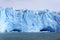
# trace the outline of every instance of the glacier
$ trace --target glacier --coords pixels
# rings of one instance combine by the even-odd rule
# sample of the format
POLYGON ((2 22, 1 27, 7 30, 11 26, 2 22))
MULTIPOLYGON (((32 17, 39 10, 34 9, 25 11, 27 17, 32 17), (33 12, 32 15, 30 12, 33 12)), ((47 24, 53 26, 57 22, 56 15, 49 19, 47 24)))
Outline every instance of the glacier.
POLYGON ((3 9, 5 8, 0 8, 0 32, 12 32, 16 31, 21 32, 40 32, 45 31, 56 32, 60 32, 60 12, 58 12, 54 11, 56 12, 52 11, 48 10, 49 9, 43 10, 37 10, 39 11, 35 10, 37 11, 32 10, 24 9, 26 10, 22 9, 20 10, 11 8, 7 8, 3 9))

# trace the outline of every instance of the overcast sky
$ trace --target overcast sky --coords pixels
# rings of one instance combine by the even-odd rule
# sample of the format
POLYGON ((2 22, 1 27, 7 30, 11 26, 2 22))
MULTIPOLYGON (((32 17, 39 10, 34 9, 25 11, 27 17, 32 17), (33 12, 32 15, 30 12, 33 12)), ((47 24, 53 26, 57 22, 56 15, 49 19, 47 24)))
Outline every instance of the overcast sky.
POLYGON ((56 10, 60 10, 60 0, 0 0, 0 7, 4 7, 2 8, 8 7, 12 7, 16 9, 47 9, 56 10))

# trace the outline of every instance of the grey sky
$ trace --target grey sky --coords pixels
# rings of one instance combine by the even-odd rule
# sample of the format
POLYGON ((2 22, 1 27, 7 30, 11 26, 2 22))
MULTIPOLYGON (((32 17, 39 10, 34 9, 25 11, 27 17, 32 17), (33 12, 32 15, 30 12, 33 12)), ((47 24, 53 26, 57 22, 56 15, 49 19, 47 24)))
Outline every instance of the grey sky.
POLYGON ((0 7, 4 7, 2 8, 8 7, 12 7, 16 9, 47 9, 56 10, 60 10, 60 0, 0 0, 0 7))

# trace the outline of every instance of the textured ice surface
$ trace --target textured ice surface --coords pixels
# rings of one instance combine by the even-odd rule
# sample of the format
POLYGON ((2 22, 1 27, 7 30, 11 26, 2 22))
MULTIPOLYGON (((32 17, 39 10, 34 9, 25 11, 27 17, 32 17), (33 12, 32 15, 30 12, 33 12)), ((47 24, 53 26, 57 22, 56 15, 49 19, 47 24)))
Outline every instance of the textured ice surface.
POLYGON ((47 10, 41 11, 40 9, 39 11, 29 10, 25 9, 27 10, 16 10, 12 8, 6 8, 4 9, 0 8, 0 32, 10 32, 14 31, 23 32, 34 32, 47 31, 56 32, 60 32, 60 12, 55 12, 47 10))

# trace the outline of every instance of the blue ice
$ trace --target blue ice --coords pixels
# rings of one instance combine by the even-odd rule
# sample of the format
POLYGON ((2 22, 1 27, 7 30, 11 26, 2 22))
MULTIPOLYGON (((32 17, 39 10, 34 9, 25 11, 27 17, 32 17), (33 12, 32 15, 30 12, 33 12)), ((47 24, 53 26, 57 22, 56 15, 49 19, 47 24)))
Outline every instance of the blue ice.
POLYGON ((23 10, 16 10, 12 8, 6 8, 4 9, 0 8, 0 32, 11 32, 15 31, 22 32, 38 32, 45 31, 56 32, 60 32, 60 15, 57 11, 56 13, 48 10, 42 10, 44 11, 40 10, 38 11, 37 12, 33 10, 27 10, 29 9, 23 10), (55 14, 56 14, 56 15, 55 16, 55 14))

